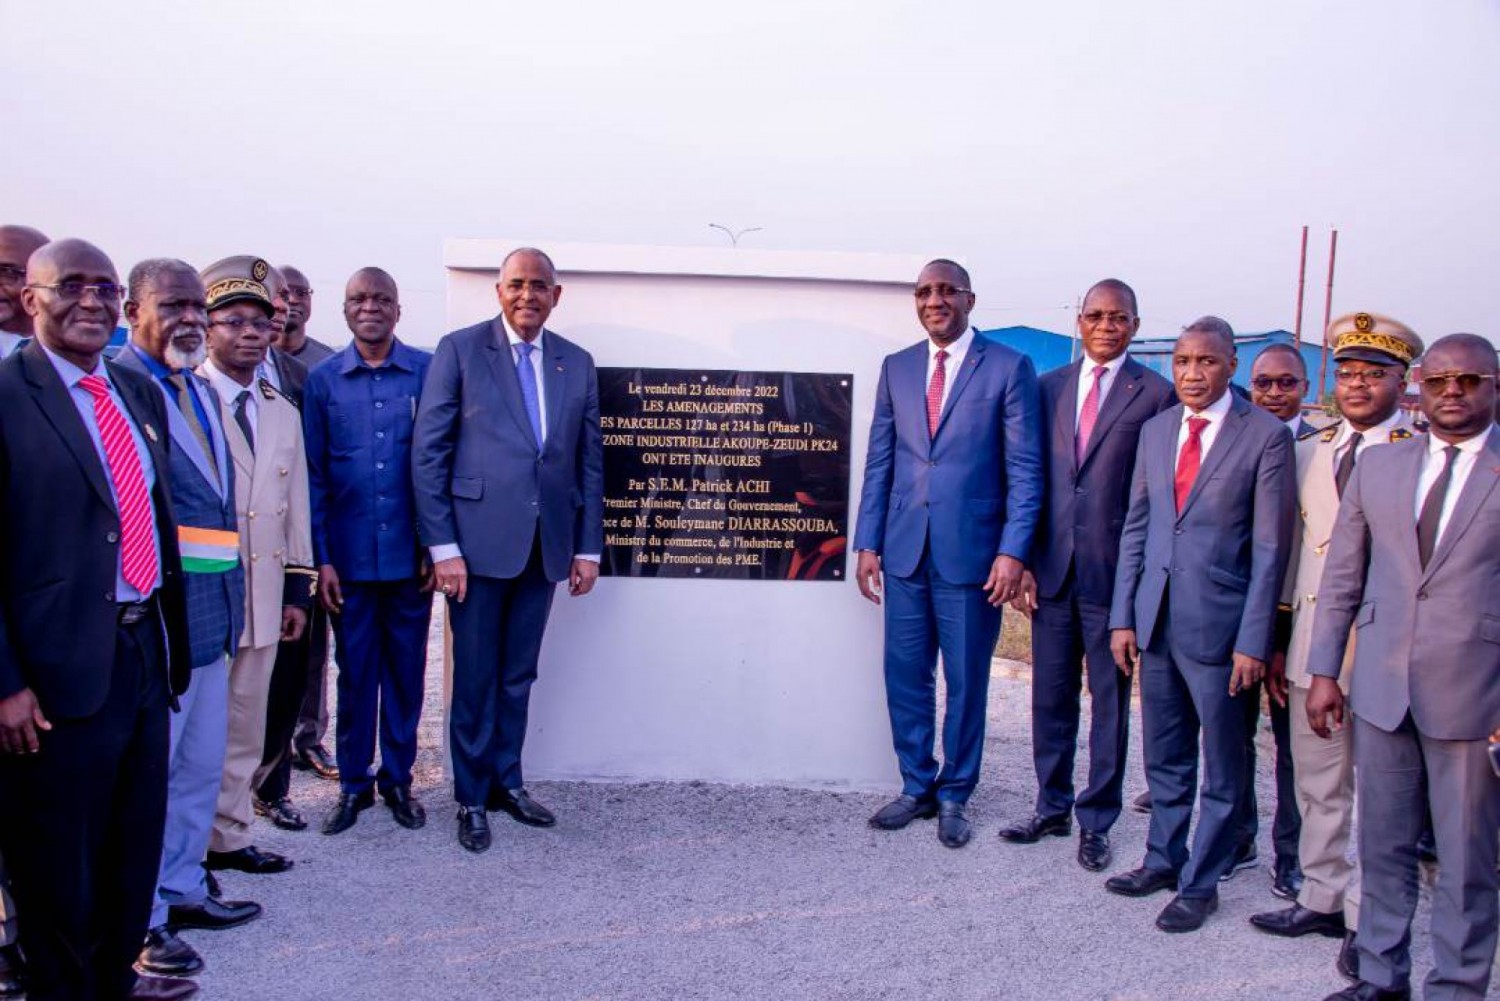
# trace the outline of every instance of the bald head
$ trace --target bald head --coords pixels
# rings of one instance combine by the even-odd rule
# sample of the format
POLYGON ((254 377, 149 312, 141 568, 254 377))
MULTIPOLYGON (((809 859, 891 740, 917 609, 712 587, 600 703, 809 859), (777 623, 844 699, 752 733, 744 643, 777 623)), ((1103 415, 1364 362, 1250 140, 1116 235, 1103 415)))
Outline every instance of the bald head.
POLYGON ((16 225, 0 225, 0 331, 29 336, 32 332, 32 323, 21 302, 21 291, 24 286, 28 260, 35 251, 48 242, 44 234, 31 227, 16 225))
POLYGON ((86 371, 92 371, 115 328, 120 312, 119 286, 116 268, 102 250, 83 240, 65 239, 46 244, 32 254, 27 267, 27 286, 22 293, 22 304, 32 318, 36 336, 51 350, 86 371), (50 286, 74 285, 73 295, 67 290, 50 286), (89 291, 77 293, 76 286, 89 286, 89 291))
POLYGON ((524 258, 535 262, 544 268, 554 285, 557 281, 557 274, 555 266, 550 256, 540 249, 531 247, 521 247, 511 250, 502 261, 500 272, 502 277, 514 259, 524 258))

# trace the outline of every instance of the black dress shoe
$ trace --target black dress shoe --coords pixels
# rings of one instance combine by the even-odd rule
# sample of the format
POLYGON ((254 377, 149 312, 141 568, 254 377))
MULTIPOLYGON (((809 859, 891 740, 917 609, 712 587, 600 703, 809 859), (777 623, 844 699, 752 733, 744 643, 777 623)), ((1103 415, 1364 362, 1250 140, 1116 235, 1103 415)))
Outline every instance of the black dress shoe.
POLYGON ((205 965, 200 955, 187 943, 177 936, 169 926, 162 925, 148 930, 145 943, 134 965, 140 971, 161 976, 174 977, 190 976, 203 970, 205 965))
POLYGON ((1431 864, 1439 863, 1434 832, 1428 828, 1420 835, 1416 844, 1416 851, 1419 861, 1431 864))
POLYGON ((425 810, 420 802, 411 795, 409 786, 397 786, 385 791, 382 796, 397 823, 407 829, 418 829, 424 827, 426 820, 425 810))
POLYGON ((1258 860, 1258 855, 1255 843, 1243 843, 1237 847, 1229 867, 1219 878, 1219 882, 1226 882, 1232 879, 1241 872, 1256 867, 1258 860))
POLYGON ((1094 872, 1102 871, 1112 863, 1112 853, 1107 833, 1099 833, 1081 830, 1077 859, 1081 867, 1094 872))
POLYGON ((970 841, 972 834, 971 825, 966 816, 964 803, 952 801, 941 801, 938 807, 938 840, 945 846, 951 848, 961 848, 970 841))
POLYGON ((231 870, 260 875, 280 873, 293 868, 293 861, 277 853, 263 851, 252 845, 235 851, 223 852, 208 851, 204 865, 208 870, 225 871, 231 870))
POLYGON ((322 744, 315 744, 296 753, 292 760, 292 766, 299 770, 312 772, 320 778, 327 780, 338 780, 339 771, 333 758, 322 744))
POLYGON ((140 976, 127 997, 132 1001, 183 1001, 194 996, 198 991, 198 986, 194 981, 176 977, 140 976))
POLYGON ((462 847, 473 853, 482 853, 491 847, 491 834, 485 811, 482 807, 461 807, 458 814, 458 840, 462 847))
POLYGON ((339 795, 334 807, 325 818, 321 832, 326 835, 335 835, 347 830, 355 825, 359 813, 374 805, 374 790, 368 787, 358 793, 343 792, 339 795))
POLYGON ((1409 988, 1395 989, 1382 989, 1366 982, 1361 982, 1326 997, 1323 1001, 1409 1001, 1411 993, 1409 988))
POLYGON ((189 904, 169 905, 167 925, 173 932, 186 929, 222 930, 242 925, 260 916, 263 910, 259 904, 251 901, 226 901, 211 897, 200 902, 189 904))
POLYGON ((504 812, 520 823, 535 827, 553 827, 557 820, 551 812, 531 798, 525 789, 492 791, 487 808, 504 812))
POLYGON ((1344 939, 1335 963, 1336 970, 1346 979, 1355 982, 1359 981, 1359 954, 1354 931, 1349 931, 1344 934, 1344 939))
POLYGON ((1346 934, 1346 929, 1342 913, 1327 914, 1314 911, 1294 903, 1289 907, 1279 910, 1254 914, 1249 919, 1251 924, 1262 931, 1282 937, 1294 938, 1309 934, 1317 934, 1338 939, 1346 934))
POLYGON ((253 804, 255 813, 271 821, 273 825, 283 830, 298 831, 305 829, 308 825, 304 817, 294 806, 289 797, 284 797, 274 803, 263 800, 256 797, 253 804))
POLYGON ((213 872, 209 871, 205 864, 204 869, 205 884, 208 896, 215 898, 220 898, 222 894, 221 888, 213 872))
POLYGON ((1202 927, 1208 916, 1218 909, 1218 895, 1205 898, 1187 898, 1179 895, 1172 900, 1158 916, 1155 923, 1160 930, 1170 933, 1183 933, 1195 931, 1202 927))
POLYGON ((1304 877, 1297 856, 1277 855, 1273 873, 1272 894, 1283 899, 1295 900, 1304 882, 1304 877))
POLYGON ((933 798, 919 798, 903 794, 880 808, 869 820, 870 826, 877 829, 891 831, 902 829, 915 820, 933 818, 937 813, 937 803, 933 798))
POLYGON ((1066 837, 1070 835, 1072 830, 1071 816, 1067 814, 1054 815, 1048 818, 1034 813, 1028 820, 999 830, 999 837, 1011 843, 1032 844, 1047 836, 1066 837))
POLYGON ((0 947, 0 999, 11 999, 23 997, 25 993, 25 965, 18 946, 14 943, 0 947))
POLYGON ((1172 870, 1153 869, 1143 866, 1128 872, 1111 877, 1106 881, 1105 886, 1109 892, 1130 897, 1145 897, 1163 890, 1176 889, 1179 879, 1178 873, 1172 870))
POLYGON ((1135 797, 1131 804, 1131 808, 1134 812, 1142 814, 1151 814, 1153 801, 1149 789, 1135 797))

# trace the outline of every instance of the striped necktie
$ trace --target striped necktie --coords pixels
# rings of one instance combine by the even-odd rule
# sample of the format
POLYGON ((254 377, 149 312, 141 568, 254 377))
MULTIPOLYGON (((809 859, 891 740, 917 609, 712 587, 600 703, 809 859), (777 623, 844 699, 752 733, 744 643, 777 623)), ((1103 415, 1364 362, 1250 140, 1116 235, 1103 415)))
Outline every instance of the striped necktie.
POLYGON ((119 512, 121 572, 124 580, 144 596, 150 594, 156 583, 158 558, 151 521, 152 509, 141 462, 130 426, 111 397, 107 383, 101 375, 84 376, 77 384, 92 396, 96 423, 99 430, 119 512))

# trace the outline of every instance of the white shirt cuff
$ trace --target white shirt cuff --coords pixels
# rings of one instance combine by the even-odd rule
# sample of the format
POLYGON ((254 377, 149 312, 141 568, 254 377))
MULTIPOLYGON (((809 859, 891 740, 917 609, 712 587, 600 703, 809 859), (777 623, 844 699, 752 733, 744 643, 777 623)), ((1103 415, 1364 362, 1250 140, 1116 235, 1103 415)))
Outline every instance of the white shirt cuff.
POLYGON ((431 559, 434 564, 444 560, 462 556, 462 552, 458 543, 449 543, 429 547, 431 559))
POLYGON ((600 554, 591 554, 575 554, 575 559, 588 561, 597 564, 601 562, 601 558, 600 554))

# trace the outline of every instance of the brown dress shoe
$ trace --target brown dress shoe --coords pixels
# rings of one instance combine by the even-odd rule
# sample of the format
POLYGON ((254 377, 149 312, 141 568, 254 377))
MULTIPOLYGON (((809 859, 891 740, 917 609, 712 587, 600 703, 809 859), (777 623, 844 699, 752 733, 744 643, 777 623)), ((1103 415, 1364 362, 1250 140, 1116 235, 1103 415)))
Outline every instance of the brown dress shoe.
POLYGON ((199 990, 198 985, 193 980, 174 977, 140 976, 128 996, 131 1001, 183 1001, 194 996, 199 990))

